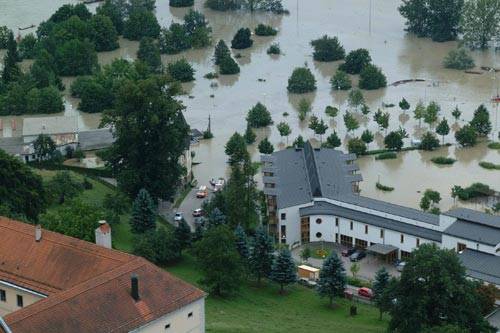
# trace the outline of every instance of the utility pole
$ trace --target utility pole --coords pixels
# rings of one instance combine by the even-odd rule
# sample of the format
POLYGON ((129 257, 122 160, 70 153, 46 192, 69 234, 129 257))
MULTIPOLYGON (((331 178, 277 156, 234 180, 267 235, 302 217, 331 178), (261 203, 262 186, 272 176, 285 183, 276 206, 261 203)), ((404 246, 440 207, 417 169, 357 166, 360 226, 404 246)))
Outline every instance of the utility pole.
POLYGON ((372 0, 370 0, 369 7, 369 32, 370 36, 371 34, 372 28, 371 30, 372 22, 372 0))

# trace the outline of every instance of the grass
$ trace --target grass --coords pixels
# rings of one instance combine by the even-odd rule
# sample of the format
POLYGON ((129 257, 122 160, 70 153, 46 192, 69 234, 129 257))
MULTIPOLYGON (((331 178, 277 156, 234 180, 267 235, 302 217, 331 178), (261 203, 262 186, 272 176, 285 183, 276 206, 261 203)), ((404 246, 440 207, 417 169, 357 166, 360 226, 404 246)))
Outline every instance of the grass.
POLYGON ((382 160, 391 159, 395 159, 397 158, 397 154, 394 152, 385 152, 380 154, 375 157, 375 160, 382 160))
MULTIPOLYGON (((207 332, 229 333, 272 332, 334 332, 338 333, 363 332, 386 332, 388 322, 385 317, 382 321, 378 321, 378 310, 374 307, 358 303, 358 315, 354 317, 349 316, 350 301, 343 299, 337 299, 337 306, 333 309, 329 307, 327 299, 322 299, 312 290, 299 285, 288 287, 287 295, 278 295, 279 287, 275 284, 264 282, 260 288, 256 287, 253 282, 248 283, 242 283, 239 293, 230 299, 223 299, 213 296, 208 296, 206 303, 206 328, 207 332)), ((197 286, 201 276, 192 257, 186 255, 182 261, 173 267, 167 268, 169 272, 197 286)))
POLYGON ((500 164, 495 164, 490 162, 482 161, 483 162, 479 162, 479 165, 484 168, 490 170, 500 170, 500 164))
POLYGON ((432 162, 436 164, 443 165, 451 165, 455 163, 456 161, 456 159, 451 158, 442 156, 438 156, 431 159, 432 162))
POLYGON ((378 182, 376 184, 376 188, 382 191, 384 191, 389 192, 394 190, 394 187, 386 186, 378 182))
POLYGON ((173 206, 175 208, 181 207, 180 206, 184 200, 190 192, 192 189, 192 187, 190 186, 186 186, 182 191, 179 196, 176 200, 173 206))
POLYGON ((488 148, 493 149, 500 150, 500 142, 492 142, 488 144, 488 148))

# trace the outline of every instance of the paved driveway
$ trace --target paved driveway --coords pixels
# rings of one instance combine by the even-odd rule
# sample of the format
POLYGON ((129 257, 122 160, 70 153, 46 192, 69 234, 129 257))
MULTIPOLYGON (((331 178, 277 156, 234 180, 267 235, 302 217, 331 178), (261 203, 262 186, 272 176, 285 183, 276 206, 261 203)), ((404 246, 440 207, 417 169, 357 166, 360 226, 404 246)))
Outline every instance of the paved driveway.
POLYGON ((192 216, 192 212, 196 209, 201 208, 204 201, 209 199, 214 195, 211 188, 208 189, 209 193, 208 197, 204 199, 200 199, 196 197, 197 188, 193 188, 183 201, 177 210, 174 209, 173 214, 177 212, 182 212, 187 223, 190 227, 192 231, 194 231, 196 222, 201 218, 196 218, 192 216))

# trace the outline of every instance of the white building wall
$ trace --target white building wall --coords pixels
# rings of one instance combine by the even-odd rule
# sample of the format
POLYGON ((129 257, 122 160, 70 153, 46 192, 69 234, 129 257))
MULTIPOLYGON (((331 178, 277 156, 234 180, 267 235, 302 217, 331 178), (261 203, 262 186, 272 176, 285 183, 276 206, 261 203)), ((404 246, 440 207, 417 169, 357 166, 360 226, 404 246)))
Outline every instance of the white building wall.
POLYGON ((307 205, 299 205, 301 206, 296 206, 280 209, 277 210, 278 217, 278 234, 281 243, 282 235, 281 230, 281 226, 286 226, 286 244, 293 246, 296 244, 300 244, 301 240, 300 228, 301 228, 299 209, 307 205), (286 219, 282 220, 282 214, 285 214, 286 219))
POLYGON ((442 239, 442 247, 448 249, 452 249, 457 251, 457 247, 458 243, 465 244, 467 248, 495 255, 500 255, 500 253, 496 253, 496 246, 490 246, 473 241, 448 235, 443 234, 442 239))

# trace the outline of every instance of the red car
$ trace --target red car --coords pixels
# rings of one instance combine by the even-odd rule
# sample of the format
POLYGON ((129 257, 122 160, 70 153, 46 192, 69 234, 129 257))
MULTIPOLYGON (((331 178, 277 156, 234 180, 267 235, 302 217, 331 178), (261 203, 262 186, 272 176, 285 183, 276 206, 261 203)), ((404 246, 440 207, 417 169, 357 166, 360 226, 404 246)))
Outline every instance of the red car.
POLYGON ((364 297, 368 298, 372 298, 373 296, 373 291, 369 288, 363 287, 358 289, 358 295, 364 297))

